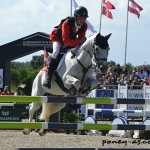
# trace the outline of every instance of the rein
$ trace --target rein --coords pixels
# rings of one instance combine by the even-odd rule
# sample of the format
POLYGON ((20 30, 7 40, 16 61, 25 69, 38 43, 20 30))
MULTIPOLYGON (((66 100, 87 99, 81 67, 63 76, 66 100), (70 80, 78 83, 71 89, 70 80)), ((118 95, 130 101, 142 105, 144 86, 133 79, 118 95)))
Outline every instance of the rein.
MULTIPOLYGON (((74 51, 76 52, 71 51, 72 55, 71 58, 75 58, 80 65, 83 69, 82 68, 83 74, 82 81, 81 82, 81 86, 83 82, 86 74, 90 68, 93 69, 97 68, 95 67, 96 68, 92 68, 92 62, 91 65, 86 68, 85 66, 84 68, 84 66, 81 62, 76 56, 75 54, 79 47, 74 51)), ((91 58, 92 56, 92 54, 88 51, 87 50, 83 48, 83 50, 86 50, 86 51, 90 56, 91 58)))

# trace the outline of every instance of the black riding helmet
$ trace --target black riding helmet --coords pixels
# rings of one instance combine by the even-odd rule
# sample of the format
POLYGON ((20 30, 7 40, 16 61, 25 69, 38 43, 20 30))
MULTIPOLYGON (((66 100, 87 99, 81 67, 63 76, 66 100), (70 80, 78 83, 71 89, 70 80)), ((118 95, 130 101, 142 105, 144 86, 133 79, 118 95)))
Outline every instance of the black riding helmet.
POLYGON ((80 6, 76 8, 74 12, 74 16, 81 16, 87 18, 88 16, 88 12, 86 8, 82 6, 80 6))

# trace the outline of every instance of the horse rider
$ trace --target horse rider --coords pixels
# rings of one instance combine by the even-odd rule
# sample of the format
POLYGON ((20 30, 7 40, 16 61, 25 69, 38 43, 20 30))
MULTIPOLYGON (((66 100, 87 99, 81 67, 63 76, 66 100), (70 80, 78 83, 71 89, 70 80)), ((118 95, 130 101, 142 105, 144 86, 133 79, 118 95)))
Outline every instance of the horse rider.
POLYGON ((67 47, 72 48, 80 45, 86 41, 86 37, 85 36, 87 29, 86 19, 88 16, 88 12, 86 8, 82 6, 80 6, 76 8, 74 12, 74 17, 67 17, 67 18, 62 20, 59 26, 55 27, 49 37, 52 42, 53 40, 53 51, 52 53, 50 62, 48 66, 48 73, 46 73, 46 80, 43 85, 44 86, 48 88, 51 88, 51 78, 53 73, 55 69, 56 59, 60 51, 61 46, 65 45, 67 47))

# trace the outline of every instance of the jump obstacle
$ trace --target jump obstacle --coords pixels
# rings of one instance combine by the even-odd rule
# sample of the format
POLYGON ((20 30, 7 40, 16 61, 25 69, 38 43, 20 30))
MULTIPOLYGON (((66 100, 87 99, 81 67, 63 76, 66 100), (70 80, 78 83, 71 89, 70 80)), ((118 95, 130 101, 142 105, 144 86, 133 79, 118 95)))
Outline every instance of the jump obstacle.
POLYGON ((44 122, 0 122, 0 129, 22 129, 26 128, 33 129, 62 129, 85 130, 150 130, 150 123, 149 125, 145 124, 113 124, 96 124, 78 123, 62 123, 44 122))
MULTIPOLYGON (((150 104, 150 100, 149 98, 145 99, 141 99, 121 98, 112 98, 84 97, 72 97, 54 96, 0 96, 0 102, 26 102, 45 103, 45 102, 52 103, 64 103, 83 104, 146 104, 150 104)), ((49 123, 33 122, 0 122, 0 129, 21 129, 26 128, 35 129, 59 129, 57 128, 63 129, 67 129, 86 130, 150 130, 150 124, 111 124, 85 124, 81 123, 75 124, 56 123, 52 123, 48 122, 49 123)), ((101 112, 108 111, 118 112, 133 113, 143 113, 143 110, 131 110, 107 109, 98 109, 98 111, 103 111, 101 112)), ((149 111, 150 111, 150 110, 146 110, 149 111)))
POLYGON ((150 104, 150 99, 140 99, 122 98, 109 98, 87 97, 68 97, 50 96, 0 96, 0 102, 27 102, 32 103, 30 102, 41 103, 65 103, 82 104, 150 104))
MULTIPOLYGON (((96 115, 95 117, 96 112, 102 112, 102 113, 106 112, 110 112, 117 113, 117 116, 120 117, 120 113, 124 113, 124 115, 127 119, 127 113, 131 113, 142 114, 141 116, 143 116, 143 120, 147 119, 146 118, 146 112, 150 112, 150 109, 146 109, 146 106, 144 105, 149 105, 150 92, 148 96, 147 91, 148 90, 150 90, 150 86, 148 86, 144 85, 143 96, 144 94, 145 100, 144 98, 140 99, 137 99, 127 98, 128 96, 128 85, 124 86, 122 86, 118 85, 118 98, 114 98, 112 99, 112 103, 110 104, 118 104, 119 107, 116 109, 104 109, 96 108, 95 106, 91 106, 89 107, 87 103, 86 108, 86 117, 88 116, 87 113, 88 115, 88 110, 93 110, 93 115, 95 119, 96 115), (131 110, 127 109, 127 105, 129 104, 133 104, 137 105, 138 104, 142 104, 144 108, 142 109, 144 110, 131 110)), ((99 104, 101 104, 100 102, 99 104)))
MULTIPOLYGON (((150 122, 148 117, 146 120, 146 112, 150 112, 150 108, 149 110, 147 107, 149 105, 143 104, 143 110, 130 110, 124 111, 122 110, 126 110, 128 106, 128 104, 123 105, 121 104, 116 105, 119 106, 116 108, 118 108, 116 112, 117 112, 117 118, 115 118, 112 122, 112 124, 129 124, 128 119, 127 121, 128 117, 128 113, 134 113, 138 114, 140 113, 143 119, 143 124, 148 124, 149 126, 150 122), (121 112, 125 113, 124 116, 121 116, 120 113, 121 112), (123 111, 120 111, 121 110, 123 111)), ((128 98, 128 85, 124 86, 122 86, 118 85, 118 97, 121 98, 128 98)), ((119 136, 117 135, 124 137, 128 137, 129 135, 129 131, 127 130, 121 130, 123 131, 117 130, 110 130, 108 134, 109 135, 115 135, 119 136)), ((149 98, 150 91, 148 90, 150 90, 150 86, 146 86, 146 84, 144 84, 143 88, 143 92, 144 98, 149 98)), ((133 129, 134 131, 133 138, 137 138, 136 139, 140 137, 140 136, 139 133, 140 135, 139 129, 137 130, 138 129, 133 129)), ((137 121, 136 120, 136 125, 140 124, 137 121)), ((138 102, 138 99, 137 100, 138 102)), ((136 106, 136 103, 135 104, 136 106)))
POLYGON ((129 113, 136 113, 143 114, 144 111, 149 112, 150 112, 149 108, 148 110, 134 110, 120 109, 95 109, 96 112, 104 112, 102 113, 107 112, 116 112, 129 113))

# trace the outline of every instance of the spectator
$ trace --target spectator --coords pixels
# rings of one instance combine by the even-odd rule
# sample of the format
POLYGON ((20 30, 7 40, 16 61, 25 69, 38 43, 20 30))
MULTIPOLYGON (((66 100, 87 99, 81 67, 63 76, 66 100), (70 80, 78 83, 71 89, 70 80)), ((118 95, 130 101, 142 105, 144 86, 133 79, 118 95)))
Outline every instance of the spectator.
POLYGON ((107 69, 107 74, 106 72, 107 76, 113 76, 114 74, 114 72, 111 66, 107 69))
POLYGON ((119 85, 117 84, 123 85, 123 80, 119 78, 117 78, 117 83, 116 81, 117 85, 119 85))
POLYGON ((127 84, 129 85, 129 82, 127 77, 124 77, 124 85, 128 85, 127 84))
POLYGON ((120 75, 122 72, 123 74, 122 67, 121 69, 120 64, 117 64, 116 68, 114 69, 114 73, 120 75))
POLYGON ((114 89, 115 87, 113 83, 113 81, 111 77, 108 77, 107 81, 105 82, 106 86, 107 84, 106 89, 114 89))
POLYGON ((150 72, 145 65, 144 67, 143 65, 143 70, 141 71, 144 79, 148 79, 149 77, 150 72))
POLYGON ((101 82, 102 76, 103 75, 99 72, 96 72, 95 78, 100 82, 101 82))
POLYGON ((128 66, 125 66, 123 72, 123 74, 127 75, 125 76, 129 75, 129 71, 127 67, 128 66))
POLYGON ((107 81, 106 76, 102 76, 100 84, 100 88, 102 89, 106 89, 106 79, 107 81))
POLYGON ((5 86, 4 91, 0 94, 3 95, 9 95, 10 93, 8 87, 9 86, 5 86))
POLYGON ((124 74, 120 74, 120 77, 123 82, 125 80, 123 79, 127 76, 124 74))
POLYGON ((134 77, 134 79, 132 83, 131 84, 131 89, 142 89, 142 87, 141 83, 138 78, 139 77, 134 77))
POLYGON ((143 84, 149 85, 149 84, 146 79, 141 79, 141 85, 145 85, 143 84))
POLYGON ((126 65, 123 71, 122 70, 120 66, 120 64, 116 64, 118 65, 114 68, 116 69, 112 69, 112 66, 109 66, 109 67, 106 74, 99 73, 95 74, 95 75, 99 82, 100 86, 99 88, 102 89, 108 89, 116 87, 117 88, 119 83, 121 85, 126 85, 126 84, 130 85, 132 89, 141 89, 141 87, 145 82, 148 85, 150 85, 150 76, 149 71, 144 65, 142 72, 140 68, 136 67, 133 68, 132 72, 129 72, 126 65), (143 75, 144 74, 145 74, 145 76, 143 75), (142 73, 143 72, 143 74, 142 73))
POLYGON ((137 71, 137 67, 134 67, 132 71, 133 74, 134 72, 134 75, 137 71))
POLYGON ((137 71, 135 72, 135 76, 139 78, 140 79, 144 78, 143 77, 143 75, 140 68, 137 68, 137 71))
POLYGON ((135 73, 133 71, 131 75, 130 73, 129 80, 129 84, 131 85, 135 77, 135 73))

